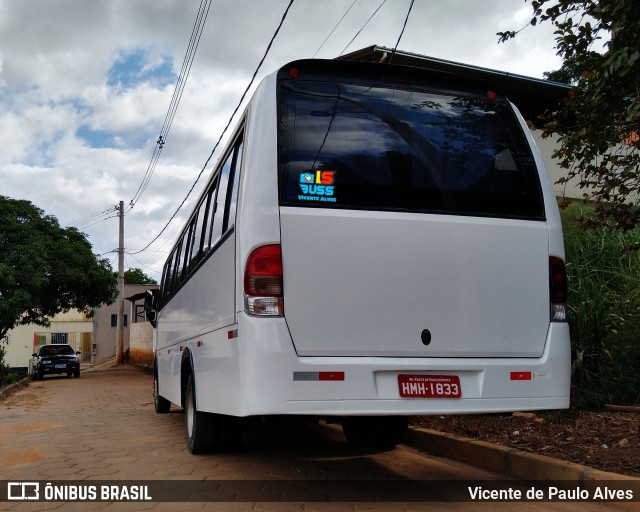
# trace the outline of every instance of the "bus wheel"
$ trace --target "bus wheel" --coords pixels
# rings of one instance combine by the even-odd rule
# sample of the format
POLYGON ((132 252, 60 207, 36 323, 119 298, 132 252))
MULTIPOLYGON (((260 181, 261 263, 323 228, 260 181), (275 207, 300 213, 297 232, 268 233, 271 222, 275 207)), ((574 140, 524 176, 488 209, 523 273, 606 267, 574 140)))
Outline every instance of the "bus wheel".
POLYGON ((190 452, 194 454, 217 452, 215 453, 235 451, 240 448, 243 434, 243 423, 241 418, 198 411, 195 396, 195 385, 190 375, 187 384, 185 407, 185 425, 187 445, 190 452))
POLYGON ((192 377, 189 376, 186 392, 184 409, 185 415, 185 432, 188 449, 190 453, 195 454, 206 453, 212 451, 213 447, 213 438, 210 434, 211 426, 210 417, 205 413, 197 411, 195 393, 195 385, 192 377))
POLYGON ((159 394, 159 390, 157 372, 154 372, 153 394, 154 402, 154 408, 156 413, 168 413, 170 410, 171 402, 163 397, 159 394))
POLYGON ((391 448, 402 442, 405 438, 408 427, 408 417, 400 416, 360 416, 358 417, 344 417, 342 423, 343 431, 348 442, 357 446, 365 446, 391 448))

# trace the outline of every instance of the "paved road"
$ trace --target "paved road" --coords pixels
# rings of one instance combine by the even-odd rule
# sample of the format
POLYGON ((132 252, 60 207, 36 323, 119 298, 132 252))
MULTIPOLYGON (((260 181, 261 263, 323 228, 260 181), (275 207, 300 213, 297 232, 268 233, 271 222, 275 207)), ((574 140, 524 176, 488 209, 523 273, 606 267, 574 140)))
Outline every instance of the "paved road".
MULTIPOLYGON (((0 480, 21 481, 68 481, 87 484, 97 481, 122 480, 132 484, 160 480, 166 492, 174 481, 206 481, 218 485, 230 501, 189 502, 83 503, 54 502, 34 503, 15 501, 0 502, 0 510, 20 511, 25 510, 151 510, 282 511, 331 512, 336 511, 405 512, 435 510, 517 510, 536 511, 559 510, 638 510, 640 504, 548 503, 436 503, 412 497, 410 483, 426 481, 504 481, 504 477, 457 462, 430 456, 403 445, 392 451, 369 451, 352 447, 344 441, 340 429, 324 425, 299 425, 289 422, 254 424, 248 429, 245 448, 241 453, 229 455, 192 456, 186 449, 183 437, 183 414, 177 410, 165 415, 154 414, 152 403, 152 377, 128 368, 96 373, 83 373, 79 380, 56 376, 33 382, 0 403, 0 480), (355 480, 365 483, 365 493, 380 490, 383 502, 363 501, 362 485, 354 489, 344 482, 355 480), (403 483, 398 495, 385 494, 384 483, 371 484, 381 480, 403 483), (275 479, 284 485, 284 490, 270 485, 275 479)), ((447 496, 448 489, 429 489, 437 496, 447 496)))

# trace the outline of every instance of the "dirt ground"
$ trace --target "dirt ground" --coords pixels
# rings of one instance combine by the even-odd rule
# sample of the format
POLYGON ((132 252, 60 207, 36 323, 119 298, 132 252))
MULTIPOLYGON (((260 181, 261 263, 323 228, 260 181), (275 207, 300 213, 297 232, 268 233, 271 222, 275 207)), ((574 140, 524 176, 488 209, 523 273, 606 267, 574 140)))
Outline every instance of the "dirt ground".
POLYGON ((413 418, 413 424, 438 431, 485 441, 581 464, 602 470, 636 477, 640 477, 640 412, 616 412, 607 410, 600 412, 573 412, 519 413, 500 415, 438 416, 413 418))

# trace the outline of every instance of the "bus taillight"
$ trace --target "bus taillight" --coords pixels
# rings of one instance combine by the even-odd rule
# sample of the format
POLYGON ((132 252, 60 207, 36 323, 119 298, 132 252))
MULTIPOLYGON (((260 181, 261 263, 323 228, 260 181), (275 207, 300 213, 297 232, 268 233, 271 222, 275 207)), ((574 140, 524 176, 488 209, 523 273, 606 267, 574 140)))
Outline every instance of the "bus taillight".
POLYGON ((283 299, 282 258, 280 245, 267 245, 258 248, 252 252, 247 260, 244 277, 245 307, 249 314, 257 316, 281 316, 283 312, 283 299))
POLYGON ((567 320, 566 312, 567 292, 567 277, 565 263, 561 258, 551 256, 549 259, 549 281, 551 309, 551 320, 557 322, 563 322, 567 320))

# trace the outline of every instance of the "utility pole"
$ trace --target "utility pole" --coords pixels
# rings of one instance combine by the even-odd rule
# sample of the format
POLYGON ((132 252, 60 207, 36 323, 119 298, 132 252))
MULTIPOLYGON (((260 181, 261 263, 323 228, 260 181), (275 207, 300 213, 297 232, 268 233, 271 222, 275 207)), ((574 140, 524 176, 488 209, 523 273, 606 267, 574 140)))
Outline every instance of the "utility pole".
POLYGON ((124 281, 124 201, 119 201, 119 236, 118 259, 118 287, 119 291, 118 298, 117 340, 115 366, 122 364, 124 340, 124 302, 125 298, 124 281))

